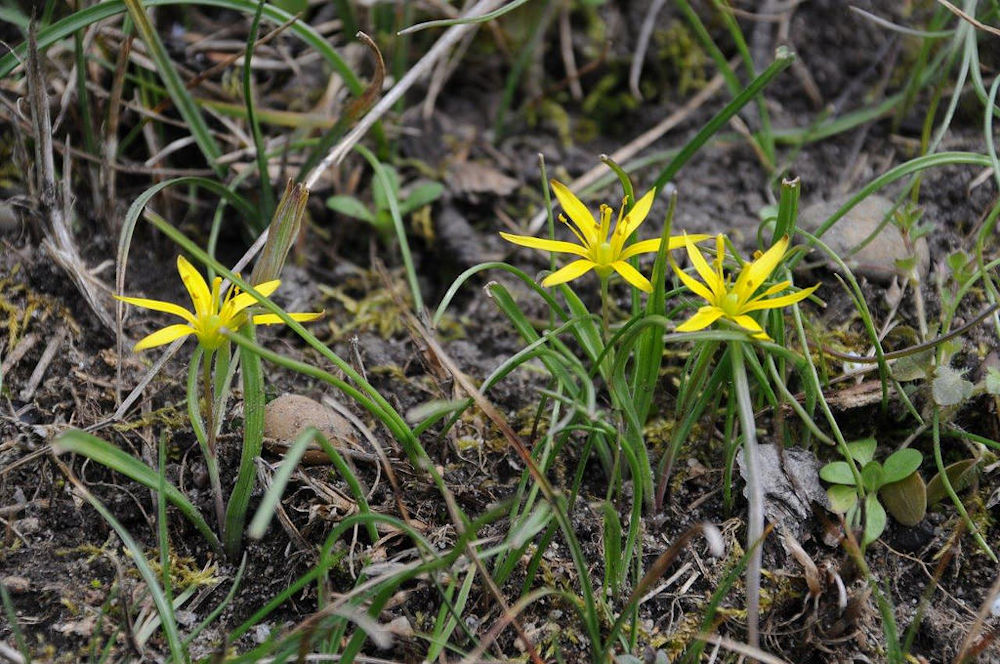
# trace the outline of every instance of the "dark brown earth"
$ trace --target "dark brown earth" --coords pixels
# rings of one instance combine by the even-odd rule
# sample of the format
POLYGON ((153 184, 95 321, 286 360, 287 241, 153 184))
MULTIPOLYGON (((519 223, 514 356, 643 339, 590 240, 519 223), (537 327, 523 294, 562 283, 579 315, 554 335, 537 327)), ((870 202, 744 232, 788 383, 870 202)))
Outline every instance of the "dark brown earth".
MULTIPOLYGON (((119 396, 131 390, 160 352, 117 355, 115 339, 42 247, 25 178, 9 171, 2 184, 19 213, 16 222, 2 226, 0 261, 0 516, 5 530, 0 572, 30 650, 39 661, 92 661, 109 638, 114 660, 158 659, 167 650, 155 636, 139 650, 127 630, 151 610, 125 549, 104 520, 74 493, 60 464, 65 464, 155 558, 155 505, 149 491, 81 458, 53 457, 49 442, 68 427, 87 428, 137 456, 155 462, 157 439, 166 435, 169 477, 207 516, 213 509, 196 441, 184 418, 185 349, 156 376, 143 398, 120 422, 107 422, 119 396)), ((433 308, 462 269, 501 256, 532 273, 548 267, 543 256, 505 246, 495 235, 507 219, 525 223, 541 202, 536 154, 543 153, 551 175, 569 181, 682 105, 694 91, 679 89, 680 73, 662 47, 647 54, 643 77, 652 93, 625 109, 631 48, 649 3, 609 3, 572 15, 581 64, 600 55, 586 29, 606 24, 609 51, 582 80, 585 91, 604 78, 613 82, 599 111, 588 114, 557 85, 565 76, 554 40, 525 79, 500 141, 489 140, 510 61, 496 53, 485 30, 440 96, 432 118, 423 122, 416 109, 387 119, 387 127, 405 127, 399 153, 444 172, 463 159, 485 165, 519 184, 508 195, 464 190, 453 182, 432 209, 433 240, 414 230, 410 238, 426 303, 433 308), (566 109, 565 118, 539 111, 539 99, 566 109)), ((409 296, 396 251, 384 249, 362 223, 335 215, 322 204, 333 191, 326 182, 309 201, 309 222, 279 291, 291 310, 325 309, 326 317, 310 329, 360 369, 401 414, 431 399, 459 397, 454 381, 429 360, 420 337, 406 326, 398 304, 409 296), (387 284, 370 258, 389 263, 387 284), (368 306, 362 311, 345 308, 346 297, 368 306)), ((765 544, 763 648, 788 662, 884 661, 883 621, 862 575, 835 536, 836 516, 817 506, 795 536, 818 571, 822 594, 807 601, 806 570, 776 533, 765 544)), ((685 445, 661 513, 645 515, 643 543, 647 566, 687 528, 705 520, 721 527, 730 554, 715 561, 699 541, 666 574, 688 566, 676 581, 641 605, 639 652, 678 654, 696 633, 708 597, 743 549, 745 504, 739 489, 734 510, 726 511, 721 492, 723 413, 685 445)), ((923 595, 937 579, 910 653, 919 661, 944 662, 956 657, 994 580, 996 569, 962 528, 956 509, 945 500, 914 528, 893 523, 864 559, 894 605, 900 631, 910 626, 923 595)), ((788 41, 819 92, 821 105, 843 115, 899 90, 915 45, 828 0, 803 3, 794 10, 788 41)), ((192 654, 209 659, 227 633, 308 570, 331 528, 356 507, 339 477, 324 465, 300 469, 282 504, 287 523, 274 522, 263 541, 247 543, 245 575, 230 605, 197 642, 192 654)), ((674 227, 691 232, 726 232, 748 254, 754 247, 759 212, 776 190, 751 147, 730 128, 723 138, 700 150, 675 179, 680 197, 674 227)), ((803 184, 803 205, 857 189, 890 167, 913 157, 930 99, 924 91, 909 110, 779 155, 803 184)), ((512 495, 524 467, 485 416, 471 409, 451 434, 421 440, 462 510, 476 516, 512 495)), ((974 167, 947 166, 925 172, 919 200, 930 234, 931 271, 924 289, 928 321, 938 321, 944 258, 959 247, 969 252, 982 218, 997 201, 996 182, 974 167)), ((528 314, 544 320, 548 313, 525 286, 494 270, 463 286, 436 334, 461 369, 479 381, 523 344, 481 287, 490 279, 506 284, 528 314)), ((372 465, 357 465, 373 511, 399 516, 401 502, 427 538, 443 549, 457 539, 445 503, 433 485, 411 466, 389 433, 352 405, 391 458, 402 495, 372 465)), ((239 565, 213 553, 193 528, 171 509, 168 526, 175 564, 211 580, 184 609, 193 625, 224 599, 239 565)), ((849 439, 875 435, 882 449, 893 450, 917 428, 895 398, 882 411, 877 397, 850 401, 831 384, 835 413, 849 439)), ((573 610, 547 597, 529 606, 520 619, 546 661, 585 661, 589 656, 573 610)), ((174 247, 141 225, 133 244, 127 292, 179 302, 186 297, 173 271, 174 247)), ((808 305, 809 324, 859 352, 866 348, 856 311, 832 272, 821 265, 797 277, 802 284, 820 282, 825 309, 808 305)), ((595 579, 603 578, 601 513, 607 478, 597 462, 589 464, 572 516, 595 579)), ((818 115, 799 76, 787 71, 766 89, 768 108, 775 128, 806 128, 818 115)), ((543 380, 522 370, 487 394, 520 434, 529 438, 543 380)), ((81 177, 76 193, 76 239, 89 266, 114 258, 116 241, 93 210, 94 193, 81 177)), ((231 646, 240 652, 303 621, 318 608, 313 583, 231 646)), ((433 584, 419 579, 380 619, 404 618, 416 632, 428 632, 441 604, 433 584)), ((1000 547, 995 517, 996 464, 963 496, 990 546, 1000 547)), ((671 348, 648 439, 658 457, 686 348, 671 348)), ((974 380, 997 345, 995 330, 987 322, 966 332, 953 363, 974 380)), ((984 151, 978 102, 968 93, 944 142, 949 150, 984 151)), ((952 415, 959 426, 995 441, 1000 435, 996 398, 980 395, 952 415)), ((723 91, 643 153, 681 147, 727 99, 723 91)), ((348 401, 303 377, 272 367, 267 372, 269 398, 288 392, 348 401)), ((205 210, 177 197, 156 207, 202 243, 208 234, 205 210)), ((725 597, 717 632, 737 641, 745 640, 742 583, 725 597)), ((242 409, 235 400, 221 442, 224 484, 235 476, 242 409)), ((545 580, 556 587, 574 587, 576 573, 563 545, 545 556, 545 580)), ((267 347, 315 364, 321 361, 293 335, 272 327, 260 335, 267 347)), ((357 558, 392 559, 410 545, 392 534, 375 543, 357 534, 357 558)), ((465 623, 482 636, 500 613, 478 586, 465 623)), ((393 661, 420 661, 427 645, 421 638, 401 636, 390 651, 365 651, 393 661)), ((766 63, 776 43, 769 23, 739 21, 766 63)), ((249 245, 233 218, 220 243, 220 258, 231 265, 249 245)), ((880 327, 890 312, 886 286, 862 280, 864 295, 880 327)), ((877 3, 857 3, 894 20, 918 26, 930 3, 913 3, 914 15, 877 3)), ((581 440, 573 440, 550 477, 561 488, 570 483, 581 440)), ((122 178, 118 193, 122 209, 151 182, 135 175, 122 178)), ((134 311, 125 329, 133 341, 163 323, 134 311)), ((957 316, 968 321, 989 303, 980 289, 964 298, 957 316)), ((781 442, 777 418, 768 410, 758 421, 763 443, 781 442)), ((330 575, 333 593, 353 588, 355 571, 346 565, 330 575)), ((523 656, 509 629, 489 653, 514 658, 523 656)), ((918 327, 909 294, 898 309, 899 326, 918 327)), ((643 231, 654 236, 667 208, 661 197, 643 231)), ((341 183, 368 166, 353 156, 335 177, 341 183)), ((926 433, 911 442, 925 453, 925 475, 932 474, 930 437, 926 433)), ((962 459, 966 448, 951 438, 942 444, 946 461, 962 459)), ((793 444, 804 434, 789 411, 780 417, 793 444)), ((632 173, 640 190, 652 182, 660 165, 632 173)), ((503 589, 510 602, 521 592, 522 568, 503 589)), ((987 637, 979 661, 1000 661, 1000 650, 987 637)), ((708 25, 732 58, 734 48, 717 20, 708 25)), ((836 458, 834 450, 811 446, 817 465, 836 458)), ((503 536, 507 522, 501 519, 482 531, 481 537, 503 536)), ((685 26, 675 9, 666 8, 659 24, 685 26)), ((577 290, 590 305, 598 302, 586 289, 597 282, 586 276, 577 290)), ((12 624, 2 617, 0 640, 13 645, 12 624)), ((590 202, 615 200, 619 190, 610 185, 590 202)), ((518 22, 498 23, 516 45, 518 22)), ((193 13, 193 20, 221 20, 207 9, 193 13)), ((919 409, 928 404, 926 390, 912 395, 919 409)), ((980 633, 993 634, 999 625, 993 617, 980 633)), ((882 192, 891 197, 903 192, 902 182, 882 192)), ((0 127, 5 144, 18 126, 0 127)), ((992 237, 985 248, 988 258, 998 254, 992 237)), ((628 307, 626 291, 617 288, 618 304, 628 307)), ((268 454, 264 466, 271 470, 279 459, 268 454)), ((886 344, 909 344, 901 333, 886 344)), ((705 59, 702 79, 715 72, 705 59)), ((414 43, 430 46, 430 32, 414 43)), ((113 268, 99 275, 111 285, 113 268)))

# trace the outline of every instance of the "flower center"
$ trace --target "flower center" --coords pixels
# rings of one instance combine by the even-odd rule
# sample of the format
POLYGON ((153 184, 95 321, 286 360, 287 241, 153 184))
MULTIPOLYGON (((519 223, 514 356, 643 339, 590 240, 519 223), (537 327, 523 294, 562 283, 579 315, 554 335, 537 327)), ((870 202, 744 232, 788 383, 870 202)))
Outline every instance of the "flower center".
POLYGON ((596 248, 593 259, 596 264, 603 267, 610 266, 615 260, 614 250, 611 243, 603 240, 596 248))
POLYGON ((720 300, 718 307, 729 317, 735 317, 740 314, 739 297, 737 293, 729 292, 720 300))
POLYGON ((226 338, 218 331, 222 323, 219 315, 214 314, 212 315, 199 317, 197 334, 200 344, 207 350, 216 350, 221 346, 226 338))

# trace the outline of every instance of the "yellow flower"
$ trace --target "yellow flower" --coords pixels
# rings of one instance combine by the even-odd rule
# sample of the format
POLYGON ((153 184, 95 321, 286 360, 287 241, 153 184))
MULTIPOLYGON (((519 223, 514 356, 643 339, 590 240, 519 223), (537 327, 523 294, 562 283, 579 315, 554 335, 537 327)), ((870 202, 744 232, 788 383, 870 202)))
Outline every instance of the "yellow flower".
MULTIPOLYGON (((645 292, 652 292, 652 286, 647 278, 627 262, 629 258, 646 253, 658 252, 661 242, 659 238, 640 241, 625 248, 625 243, 644 221, 655 199, 655 190, 651 190, 638 200, 628 214, 624 214, 624 205, 620 210, 613 231, 610 225, 613 211, 608 205, 601 205, 599 223, 595 220, 586 206, 564 185, 555 180, 550 180, 551 185, 558 200, 572 224, 561 213, 559 219, 574 233, 580 244, 500 232, 501 237, 514 244, 547 251, 572 254, 581 257, 546 277, 542 282, 543 287, 554 286, 577 278, 593 269, 603 281, 616 271, 631 285, 645 292)), ((670 237, 668 249, 680 248, 684 243, 683 237, 670 237)), ((692 235, 691 239, 696 242, 709 236, 692 235)))
POLYGON ((720 233, 716 239, 717 248, 713 271, 692 240, 685 238, 685 245, 692 264, 705 283, 700 282, 687 274, 671 261, 673 268, 684 284, 692 291, 707 301, 693 316, 676 328, 680 332, 702 330, 722 317, 753 333, 753 337, 760 340, 770 340, 761 325, 748 314, 753 311, 785 307, 803 299, 817 289, 818 285, 793 293, 769 299, 764 299, 790 288, 791 282, 785 281, 772 285, 758 295, 753 295, 770 276, 783 258, 789 244, 789 239, 786 235, 764 253, 751 262, 744 264, 734 285, 723 275, 723 261, 725 253, 724 237, 720 233))
MULTIPOLYGON (((135 352, 166 344, 191 334, 196 335, 201 346, 209 351, 218 349, 225 342, 224 330, 235 330, 247 321, 245 309, 259 302, 251 293, 241 293, 237 287, 231 286, 220 303, 221 277, 216 277, 210 290, 202 275, 182 256, 177 256, 178 271, 192 301, 194 311, 189 311, 174 303, 142 298, 115 296, 119 300, 149 309, 169 313, 184 319, 186 323, 170 325, 143 338, 134 347, 135 352)), ((255 288, 265 297, 270 296, 280 285, 279 279, 258 284, 255 288)), ((257 314, 252 317, 255 324, 276 324, 284 322, 275 314, 257 314)), ((294 313, 288 315, 295 321, 309 321, 321 317, 321 313, 294 313)))

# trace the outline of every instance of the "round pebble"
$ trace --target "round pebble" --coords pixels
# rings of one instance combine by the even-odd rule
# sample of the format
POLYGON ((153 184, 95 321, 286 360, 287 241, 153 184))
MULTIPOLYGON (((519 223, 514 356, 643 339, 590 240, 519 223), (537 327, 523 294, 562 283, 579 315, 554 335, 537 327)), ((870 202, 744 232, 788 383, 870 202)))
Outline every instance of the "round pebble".
MULTIPOLYGON (((885 284, 901 273, 896 266, 896 260, 906 259, 911 255, 898 228, 890 220, 869 243, 855 253, 850 253, 879 227, 886 215, 892 211, 894 202, 882 196, 874 194, 864 199, 850 210, 831 227, 820 239, 838 254, 856 276, 863 276, 872 281, 885 284)), ((798 224, 805 230, 813 232, 835 213, 851 196, 847 195, 810 205, 801 212, 798 224)), ((916 241, 914 249, 917 257, 916 274, 924 281, 929 267, 929 252, 926 239, 922 237, 916 241)), ((828 261, 832 270, 839 271, 838 266, 828 261)), ((812 256, 819 254, 819 250, 813 249, 812 256)))

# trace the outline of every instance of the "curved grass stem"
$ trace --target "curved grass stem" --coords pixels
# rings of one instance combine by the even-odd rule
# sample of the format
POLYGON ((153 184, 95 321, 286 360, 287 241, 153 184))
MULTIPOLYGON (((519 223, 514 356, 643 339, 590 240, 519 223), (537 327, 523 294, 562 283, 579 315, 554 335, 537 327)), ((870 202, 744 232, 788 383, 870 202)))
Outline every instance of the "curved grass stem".
POLYGON ((760 577, 762 560, 761 547, 757 544, 763 535, 764 518, 763 491, 758 471, 758 450, 753 410, 746 370, 744 353, 749 351, 742 342, 732 342, 730 357, 733 375, 733 388, 736 399, 743 437, 745 478, 748 489, 747 549, 753 551, 746 568, 747 636, 748 643, 755 648, 759 646, 760 577))

